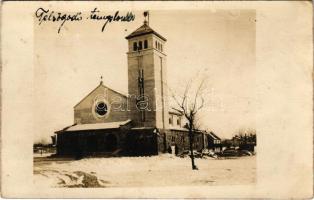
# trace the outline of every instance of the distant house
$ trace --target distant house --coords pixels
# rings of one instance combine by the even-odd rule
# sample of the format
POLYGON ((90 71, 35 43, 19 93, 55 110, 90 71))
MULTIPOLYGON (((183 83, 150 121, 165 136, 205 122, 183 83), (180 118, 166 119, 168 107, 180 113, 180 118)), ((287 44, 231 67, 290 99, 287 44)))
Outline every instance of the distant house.
POLYGON ((240 137, 236 135, 236 137, 235 135, 232 139, 232 146, 235 147, 239 147, 242 142, 240 137))
POLYGON ((256 137, 255 133, 254 135, 252 134, 248 135, 244 134, 246 135, 242 136, 240 146, 239 144, 239 148, 243 150, 247 150, 253 152, 255 151, 256 141, 256 137))
POLYGON ((231 138, 233 139, 226 139, 223 141, 222 142, 223 149, 226 148, 234 148, 243 150, 247 150, 253 152, 255 151, 256 141, 256 135, 254 134, 250 134, 252 135, 236 135, 231 138))
POLYGON ((222 147, 223 149, 230 148, 239 148, 239 147, 241 143, 241 139, 240 137, 236 135, 237 136, 234 136, 230 139, 225 139, 220 143, 222 143, 222 147))
POLYGON ((37 143, 33 144, 33 153, 41 153, 39 154, 46 153, 56 153, 56 149, 54 145, 53 147, 53 144, 48 144, 37 143))
POLYGON ((207 148, 214 151, 215 152, 220 152, 222 149, 221 139, 215 134, 212 132, 207 132, 205 135, 207 143, 207 148))

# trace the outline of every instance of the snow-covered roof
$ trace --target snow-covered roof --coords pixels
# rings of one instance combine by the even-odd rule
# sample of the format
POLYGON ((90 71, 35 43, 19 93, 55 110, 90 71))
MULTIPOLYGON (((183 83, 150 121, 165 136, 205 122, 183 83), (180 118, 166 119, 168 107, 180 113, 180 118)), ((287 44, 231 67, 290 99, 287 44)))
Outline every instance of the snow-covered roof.
POLYGON ((217 135, 212 132, 210 132, 206 134, 208 134, 208 135, 212 137, 212 138, 217 140, 221 140, 217 135))
POLYGON ((173 108, 172 107, 169 111, 169 114, 174 114, 175 115, 182 116, 184 115, 178 112, 178 111, 173 108))
POLYGON ((125 121, 112 122, 104 123, 85 124, 78 124, 70 127, 64 130, 65 131, 74 131, 91 130, 109 129, 121 128, 119 127, 127 124, 132 121, 129 119, 125 121))
POLYGON ((180 127, 171 127, 170 130, 177 131, 188 131, 188 129, 180 127))
POLYGON ((152 28, 148 26, 147 22, 144 22, 144 24, 133 32, 126 37, 126 39, 130 39, 138 36, 149 34, 151 33, 156 35, 163 40, 166 41, 166 39, 158 33, 152 29, 152 28))
POLYGON ((138 130, 151 129, 155 129, 155 127, 134 127, 130 129, 134 130, 138 130))

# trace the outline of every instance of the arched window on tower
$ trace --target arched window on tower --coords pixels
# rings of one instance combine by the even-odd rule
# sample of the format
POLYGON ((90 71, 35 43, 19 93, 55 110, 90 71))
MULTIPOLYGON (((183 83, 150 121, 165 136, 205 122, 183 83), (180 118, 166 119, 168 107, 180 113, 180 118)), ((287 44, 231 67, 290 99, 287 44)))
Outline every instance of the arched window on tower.
POLYGON ((155 41, 155 47, 157 50, 157 41, 155 41))
POLYGON ((139 43, 138 50, 142 50, 142 41, 139 41, 139 43))
POLYGON ((147 49, 148 47, 148 41, 146 40, 144 40, 144 49, 147 49))
POLYGON ((136 51, 137 49, 137 42, 133 42, 133 51, 136 51))
POLYGON ((157 49, 160 50, 160 43, 159 42, 157 43, 158 45, 157 49))

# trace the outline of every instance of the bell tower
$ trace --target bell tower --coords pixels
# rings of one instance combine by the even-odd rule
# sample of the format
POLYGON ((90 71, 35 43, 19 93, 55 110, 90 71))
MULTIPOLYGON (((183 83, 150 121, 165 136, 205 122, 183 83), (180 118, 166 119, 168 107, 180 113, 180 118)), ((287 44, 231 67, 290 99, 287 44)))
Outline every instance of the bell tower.
POLYGON ((165 47, 166 39, 155 31, 148 25, 148 21, 145 20, 142 26, 137 29, 126 37, 128 41, 128 50, 127 54, 128 60, 128 80, 129 104, 130 118, 136 127, 155 127, 161 129, 168 129, 168 102, 167 95, 166 66, 166 60, 165 47))

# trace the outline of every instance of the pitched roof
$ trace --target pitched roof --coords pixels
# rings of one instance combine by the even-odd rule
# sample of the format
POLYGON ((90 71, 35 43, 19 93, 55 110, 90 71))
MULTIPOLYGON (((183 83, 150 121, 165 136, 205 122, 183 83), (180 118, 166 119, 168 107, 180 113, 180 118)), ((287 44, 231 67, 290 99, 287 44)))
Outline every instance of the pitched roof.
POLYGON ((179 127, 171 127, 170 130, 173 131, 181 131, 188 132, 189 130, 185 128, 179 127))
MULTIPOLYGON (((182 127, 172 127, 168 130, 173 131, 179 131, 188 132, 190 131, 186 128, 182 127)), ((192 131, 195 133, 205 133, 205 132, 201 130, 196 130, 196 129, 192 131)))
POLYGON ((141 35, 152 34, 150 33, 154 34, 163 40, 166 41, 166 39, 155 31, 150 27, 149 27, 147 23, 144 22, 144 24, 133 32, 127 36, 126 35, 126 39, 130 39, 134 37, 141 36, 141 35))
POLYGON ((221 140, 217 135, 212 132, 210 132, 206 134, 210 135, 213 139, 221 140))
POLYGON ((171 114, 179 116, 183 116, 183 114, 178 113, 180 112, 173 111, 169 111, 169 114, 171 114))
POLYGON ((116 129, 131 122, 130 118, 129 120, 124 121, 112 122, 103 123, 85 124, 78 124, 68 127, 67 127, 61 131, 57 131, 59 132, 66 131, 68 132, 71 131, 75 131, 92 130, 109 129, 116 129))
POLYGON ((173 108, 171 108, 168 113, 170 114, 179 115, 177 116, 182 116, 184 115, 178 112, 180 111, 178 111, 173 108))
POLYGON ((84 100, 97 89, 100 87, 104 87, 114 92, 123 96, 127 98, 127 95, 112 89, 102 84, 104 83, 100 82, 100 84, 94 89, 90 92, 83 98, 74 106, 74 108, 76 107, 84 100))

